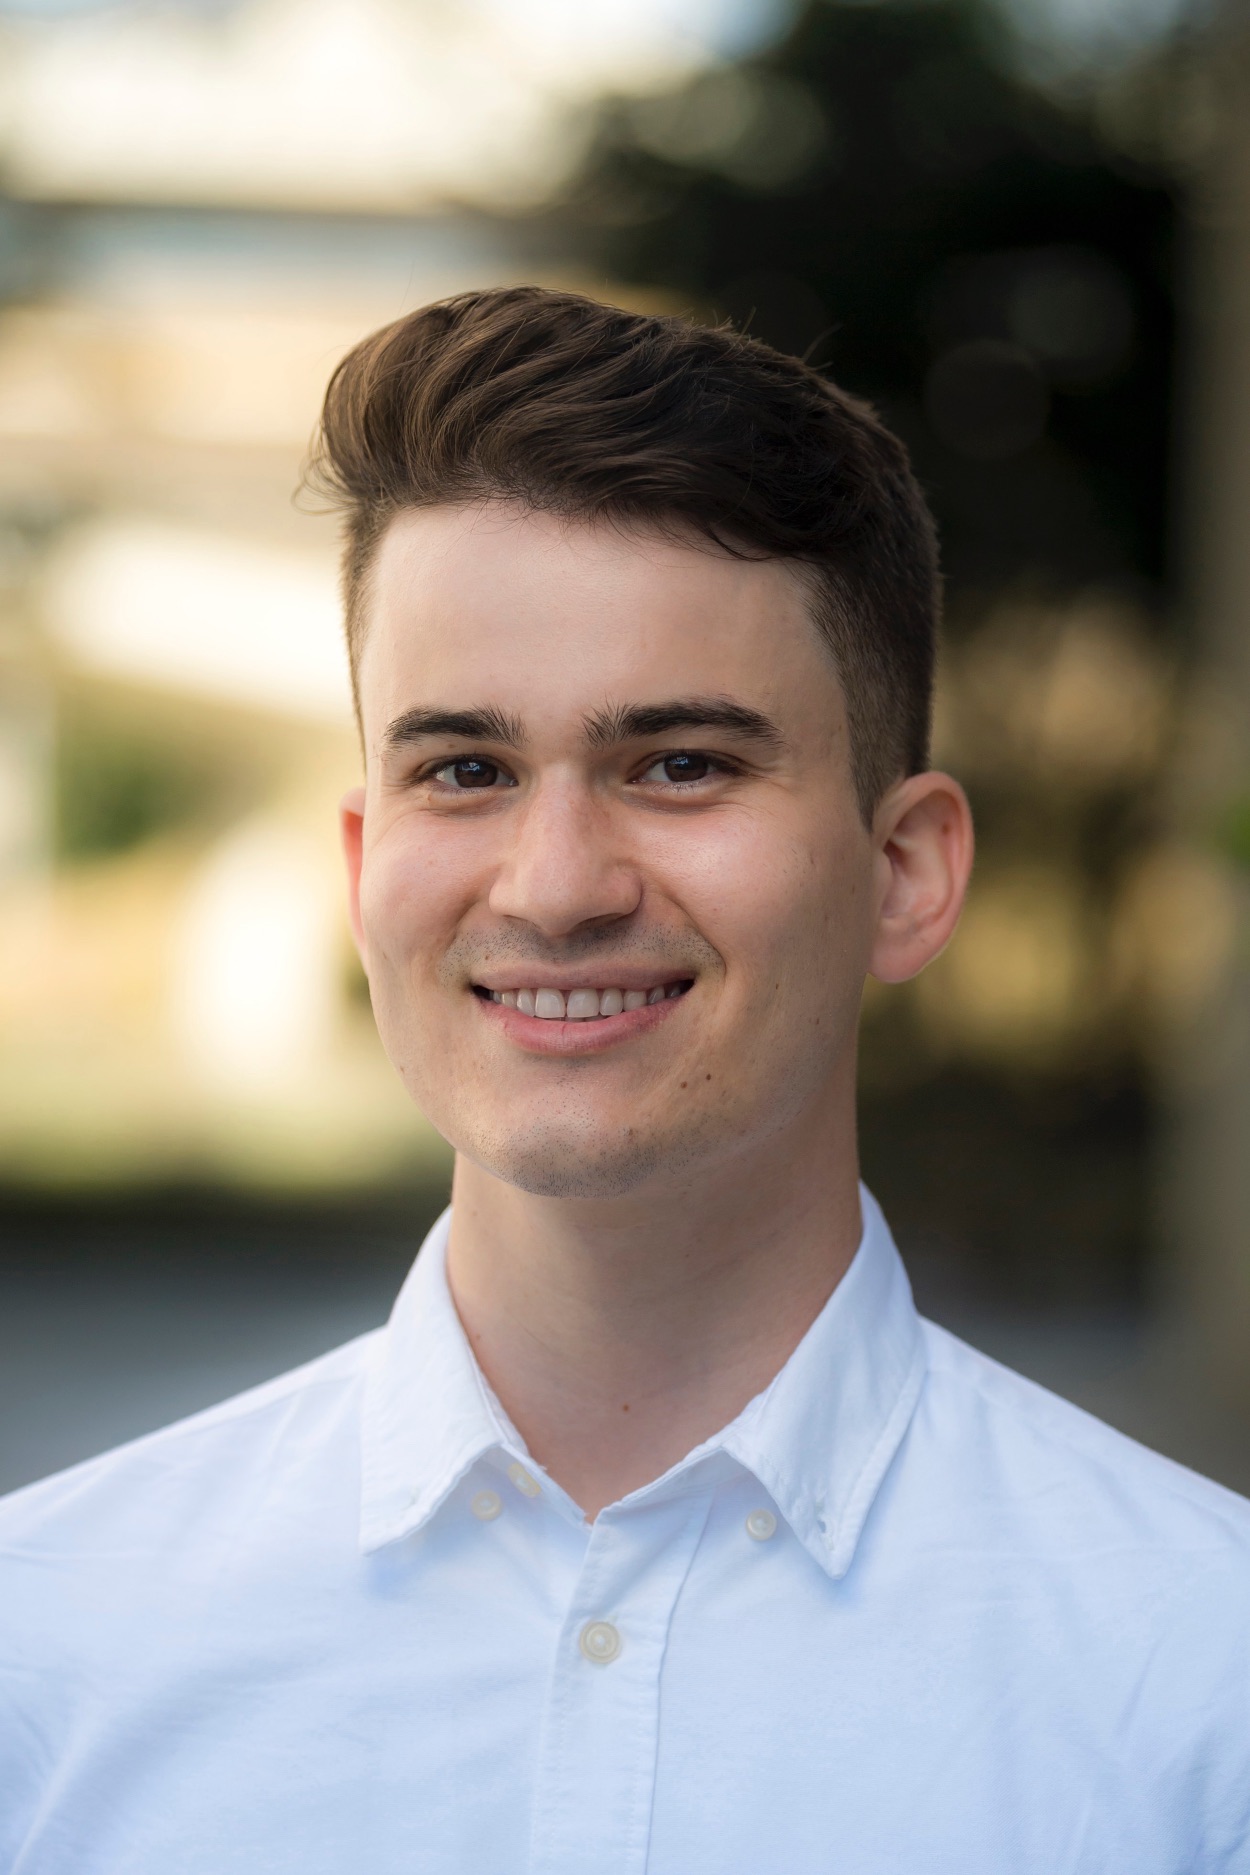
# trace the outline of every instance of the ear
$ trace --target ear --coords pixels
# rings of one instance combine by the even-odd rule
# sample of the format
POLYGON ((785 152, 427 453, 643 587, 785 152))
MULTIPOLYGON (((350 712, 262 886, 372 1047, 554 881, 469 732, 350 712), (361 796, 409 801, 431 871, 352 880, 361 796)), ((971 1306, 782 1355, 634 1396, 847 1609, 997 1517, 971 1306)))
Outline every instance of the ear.
POLYGON ((902 780, 883 799, 874 818, 879 898, 876 929, 869 964, 869 973, 883 982, 896 983, 910 979, 938 955, 952 935, 963 904, 973 860, 974 840, 971 811, 963 788, 948 775, 933 771, 902 780))
POLYGON ((339 806, 340 829, 347 874, 350 925, 361 961, 367 972, 368 964, 360 908, 360 888, 363 852, 363 830, 365 807, 365 788, 356 787, 343 796, 339 806))

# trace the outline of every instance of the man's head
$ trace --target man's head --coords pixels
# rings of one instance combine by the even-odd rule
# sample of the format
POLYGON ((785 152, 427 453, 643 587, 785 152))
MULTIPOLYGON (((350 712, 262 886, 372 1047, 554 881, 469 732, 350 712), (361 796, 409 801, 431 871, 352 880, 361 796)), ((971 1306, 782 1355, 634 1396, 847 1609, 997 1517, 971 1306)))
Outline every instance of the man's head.
POLYGON ((607 1196, 657 1185, 805 1133, 810 1147, 847 1118, 863 975, 908 976, 942 945, 956 917, 970 850, 966 808, 955 784, 925 774, 937 583, 932 527, 900 446, 869 413, 801 364, 742 337, 522 289, 463 297, 390 326, 344 360, 328 393, 318 474, 347 510, 346 601, 368 777, 364 795, 344 805, 355 919, 384 1041, 412 1093, 458 1150, 508 1183, 555 1195, 607 1196))
POLYGON ((939 591, 934 527, 901 445, 867 408, 801 362, 731 330, 630 313, 575 296, 526 287, 468 294, 423 309, 373 335, 347 355, 331 378, 313 478, 346 512, 344 575, 349 644, 355 674, 367 632, 369 582, 379 540, 399 511, 494 498, 575 520, 650 525, 750 558, 785 559, 809 580, 812 614, 843 680, 857 793, 866 821, 889 783, 926 767, 939 591))

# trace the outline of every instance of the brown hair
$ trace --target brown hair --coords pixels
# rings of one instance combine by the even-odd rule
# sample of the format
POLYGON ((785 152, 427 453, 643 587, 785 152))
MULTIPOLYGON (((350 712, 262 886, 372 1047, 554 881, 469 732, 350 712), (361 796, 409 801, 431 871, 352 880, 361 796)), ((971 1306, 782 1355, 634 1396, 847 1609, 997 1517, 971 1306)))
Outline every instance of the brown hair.
POLYGON ((939 590, 934 526, 901 444, 868 408, 804 364, 736 331, 625 311, 568 293, 519 287, 463 294, 415 311, 356 345, 332 375, 307 481, 345 511, 344 593, 353 672, 359 658, 368 572, 388 522, 402 509, 498 497, 569 517, 646 523, 702 537, 732 554, 785 559, 808 570, 815 619, 832 652, 845 693, 856 794, 866 821, 892 781, 926 767, 939 590))

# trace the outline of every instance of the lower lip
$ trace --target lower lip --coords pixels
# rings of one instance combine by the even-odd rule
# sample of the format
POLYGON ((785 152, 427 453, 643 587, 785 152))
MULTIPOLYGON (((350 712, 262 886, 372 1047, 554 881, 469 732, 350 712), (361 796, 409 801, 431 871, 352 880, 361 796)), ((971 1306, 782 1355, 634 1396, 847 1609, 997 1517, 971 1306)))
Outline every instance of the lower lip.
POLYGON ((536 1018, 513 1007, 474 995, 474 999, 486 1019, 499 1026, 506 1039, 529 1053, 566 1057, 598 1054, 619 1043, 653 1031, 687 1000, 689 992, 613 1016, 577 1020, 536 1018))

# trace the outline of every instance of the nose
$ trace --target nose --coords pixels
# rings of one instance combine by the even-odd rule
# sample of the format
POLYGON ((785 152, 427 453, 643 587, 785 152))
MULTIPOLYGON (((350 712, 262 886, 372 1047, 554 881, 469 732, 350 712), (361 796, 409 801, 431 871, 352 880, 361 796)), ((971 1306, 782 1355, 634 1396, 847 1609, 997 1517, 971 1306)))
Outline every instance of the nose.
POLYGON ((623 850, 609 805, 596 801, 589 789, 572 780, 552 777, 538 787, 510 826, 515 837, 493 883, 488 902, 495 915, 526 922, 548 938, 562 938, 587 925, 626 918, 638 908, 643 892, 641 873, 623 850))

